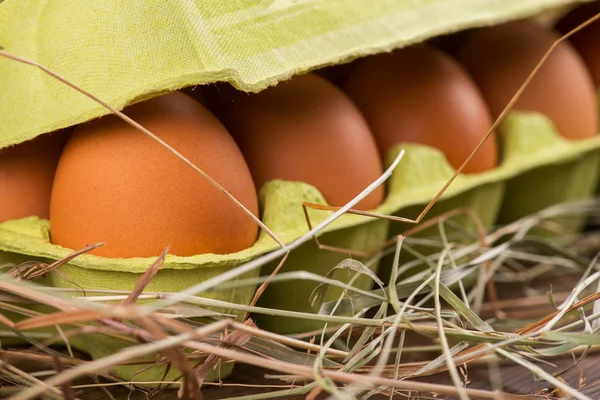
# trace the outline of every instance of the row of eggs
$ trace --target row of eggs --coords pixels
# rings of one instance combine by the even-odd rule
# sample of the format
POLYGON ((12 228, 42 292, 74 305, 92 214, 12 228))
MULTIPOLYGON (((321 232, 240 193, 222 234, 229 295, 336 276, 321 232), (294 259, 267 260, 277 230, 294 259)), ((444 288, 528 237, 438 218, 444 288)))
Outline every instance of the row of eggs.
MULTIPOLYGON (((367 57, 350 64, 349 72, 340 88, 317 73, 305 73, 254 95, 228 90, 199 99, 179 91, 164 95, 127 107, 125 113, 185 156, 226 189, 254 215, 260 215, 256 189, 272 179, 300 181, 316 186, 330 205, 344 205, 383 173, 383 158, 395 144, 412 142, 431 146, 443 151, 452 167, 459 167, 487 132, 493 122, 545 52, 559 36, 557 32, 530 21, 519 21, 477 30, 454 57, 428 44, 419 44, 390 53, 367 57)), ((107 257, 136 257, 157 256, 168 245, 171 254, 183 256, 206 253, 231 253, 250 247, 256 239, 259 226, 233 202, 163 146, 112 114, 80 125, 71 130, 51 133, 0 152, 0 222, 32 215, 50 219, 52 243, 76 250, 92 243, 106 242, 92 253, 107 257)), ((581 141, 598 133, 598 106, 595 93, 600 85, 600 22, 559 45, 514 107, 518 110, 538 111, 548 116, 564 138, 581 141)), ((496 137, 492 136, 464 169, 464 173, 481 173, 497 167, 500 158, 496 137)), ((367 210, 377 207, 385 199, 384 187, 377 188, 355 208, 367 210)), ((574 17, 569 16, 560 22, 567 26, 574 17)))

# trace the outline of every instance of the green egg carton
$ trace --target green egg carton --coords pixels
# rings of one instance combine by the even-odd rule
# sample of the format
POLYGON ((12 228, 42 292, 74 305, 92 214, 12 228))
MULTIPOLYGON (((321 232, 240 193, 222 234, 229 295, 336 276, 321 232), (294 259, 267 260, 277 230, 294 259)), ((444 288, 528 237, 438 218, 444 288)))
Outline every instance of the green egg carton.
MULTIPOLYGON (((505 193, 505 181, 508 170, 500 168, 487 173, 469 175, 459 174, 454 181, 423 218, 421 224, 428 222, 429 220, 460 209, 469 209, 474 215, 462 213, 451 216, 451 220, 458 224, 469 236, 451 237, 454 230, 448 227, 446 233, 450 236, 449 241, 472 242, 477 241, 478 225, 486 232, 494 225, 505 193)), ((442 152, 426 146, 417 146, 411 151, 407 151, 404 162, 399 168, 411 168, 411 174, 397 174, 392 176, 390 184, 390 196, 396 205, 391 215, 415 220, 452 177, 456 171, 450 164, 442 152)), ((430 239, 435 238, 436 244, 410 244, 411 249, 424 256, 442 251, 439 228, 437 223, 409 235, 410 238, 430 239)), ((389 239, 405 234, 419 226, 412 223, 392 222, 388 235, 389 239)), ((379 273, 379 277, 387 284, 389 280, 394 257, 393 253, 382 259, 379 273)), ((405 249, 400 254, 400 265, 417 257, 405 249)), ((408 147, 400 145, 397 149, 408 147)), ((405 246, 410 243, 407 239, 405 246)), ((410 274, 418 271, 414 270, 410 274)))
MULTIPOLYGON (((498 224, 506 224, 556 204, 590 198, 597 190, 600 171, 600 137, 575 142, 566 140, 557 134, 549 120, 539 114, 520 117, 509 118, 505 121, 502 134, 506 155, 505 168, 521 172, 511 176, 507 183, 506 192, 498 218, 498 224)), ((580 231, 585 223, 585 215, 567 215, 548 219, 560 227, 560 231, 555 233, 550 230, 534 228, 530 233, 551 238, 564 238, 580 231)))
MULTIPOLYGON (((457 208, 469 208, 478 216, 485 231, 496 225, 509 223, 556 204, 590 198, 596 192, 600 177, 600 135, 587 140, 570 141, 561 137, 550 120, 542 114, 530 112, 510 112, 498 128, 498 143, 502 154, 500 166, 488 172, 470 175, 459 175, 422 222, 457 208)), ((391 215, 414 219, 437 194, 455 172, 442 154, 423 146, 416 151, 407 151, 403 167, 408 168, 407 164, 424 165, 421 169, 414 167, 414 174, 397 174, 391 177, 390 196, 397 198, 398 207, 391 215)), ((550 239, 563 238, 581 230, 585 222, 585 216, 569 216, 548 219, 562 226, 560 232, 553 233, 548 230, 532 229, 531 233, 545 236, 550 239)), ((464 214, 451 218, 476 238, 477 228, 473 219, 464 214)), ((379 277, 385 281, 389 279, 393 257, 387 256, 381 262, 379 277)), ((390 226, 390 238, 405 232, 415 225, 393 222, 390 226)), ((439 227, 434 225, 412 236, 423 238, 439 235, 439 227)), ((424 255, 440 252, 441 248, 414 245, 415 250, 424 255)), ((404 254, 404 260, 415 258, 404 254)))
MULTIPOLYGON (((319 237, 319 242, 323 245, 337 248, 341 251, 333 251, 320 248, 315 241, 311 240, 292 251, 280 269, 280 273, 299 271, 306 271, 316 275, 325 276, 339 263, 348 257, 348 253, 343 251, 367 253, 385 244, 390 221, 355 215, 346 214, 329 226, 319 237)), ((310 297, 319 284, 317 280, 303 279, 290 281, 272 282, 262 294, 256 306, 308 313, 316 312, 310 303, 310 297)), ((283 334, 303 332, 322 328, 325 323, 306 318, 273 317, 267 314, 256 313, 252 316, 260 328, 283 334)), ((308 226, 301 202, 291 201, 287 210, 279 214, 278 223, 286 223, 295 228, 296 238, 308 232, 308 226), (303 227, 302 231, 297 229, 303 227)), ((351 283, 353 287, 363 290, 370 290, 374 282, 372 278, 363 273, 351 283)), ((321 223, 332 213, 308 209, 308 216, 313 227, 321 223)), ((362 257, 359 255, 354 258, 364 262, 373 273, 377 275, 379 256, 371 257, 367 255, 362 257)), ((355 271, 341 270, 333 277, 329 277, 348 284, 355 271)), ((326 302, 338 298, 342 292, 341 288, 332 286, 328 288, 324 298, 326 302)), ((261 268, 261 275, 269 276, 281 261, 276 260, 261 268)), ((390 203, 383 203, 375 212, 387 211, 390 203)), ((279 185, 301 184, 279 181, 279 185)), ((326 204, 320 195, 317 203, 326 204)))
MULTIPOLYGON (((96 256, 83 255, 47 275, 46 280, 35 282, 59 288, 78 289, 73 295, 80 296, 89 296, 102 295, 97 290, 132 290, 136 283, 143 273, 153 262, 154 258, 124 259, 108 259, 96 256)), ((59 260, 74 252, 74 249, 67 249, 51 244, 49 238, 49 221, 35 217, 28 217, 23 219, 8 221, 0 224, 0 264, 14 262, 15 257, 22 259, 38 259, 59 260)), ((219 263, 218 258, 203 262, 194 257, 176 257, 168 256, 163 266, 146 288, 147 291, 178 292, 188 287, 191 281, 195 283, 210 278, 230 269, 227 261, 219 263)), ((86 334, 69 336, 69 344, 74 348, 90 354, 94 359, 110 355, 137 342, 125 339, 102 334, 86 334)), ((110 371, 122 379, 135 382, 158 382, 165 376, 167 365, 163 364, 151 369, 146 368, 156 359, 154 354, 146 359, 138 359, 140 363, 117 367, 110 371)), ((204 297, 240 304, 248 304, 254 293, 255 287, 247 286, 226 291, 206 293, 204 297)), ((233 363, 223 363, 218 369, 207 376, 206 381, 224 378, 232 371, 233 363)), ((57 335, 55 327, 26 331, 30 334, 57 335)), ((32 312, 48 312, 51 308, 41 305, 25 306, 32 312)), ((176 379, 180 372, 171 367, 165 379, 176 379)), ((16 313, 11 313, 5 316, 16 322, 26 317, 16 313)), ((12 345, 25 344, 24 340, 10 339, 6 343, 12 345)), ((238 277, 238 279, 250 278, 258 276, 258 271, 238 277)), ((247 250, 245 254, 239 254, 237 261, 252 257, 247 250)), ((264 241, 257 241, 258 249, 264 248, 264 241)), ((216 310, 228 314, 236 314, 228 310, 216 310)), ((69 330, 70 326, 60 326, 65 330, 69 330)))
MULTIPOLYGON (((355 278, 356 270, 341 269, 333 275, 328 275, 335 266, 350 256, 346 253, 320 249, 314 241, 308 241, 292 252, 280 270, 280 273, 303 271, 337 280, 361 290, 370 290, 375 282, 368 274, 361 273, 355 278)), ((271 282, 257 303, 258 307, 308 313, 316 313, 315 309, 311 304, 311 297, 319 285, 318 281, 306 279, 298 279, 291 281, 271 282)), ((371 220, 349 227, 324 234, 319 237, 322 244, 340 249, 346 249, 355 250, 367 253, 385 243, 389 226, 389 221, 383 220, 371 220)), ((252 317, 261 329, 284 334, 291 334, 322 329, 326 323, 313 320, 310 315, 306 318, 276 317, 266 314, 255 313, 252 317)), ((377 275, 380 256, 376 255, 369 257, 351 257, 360 261, 373 273, 377 275)), ((344 292, 341 287, 329 286, 322 301, 334 301, 344 292)), ((269 275, 279 263, 271 262, 261 269, 261 275, 269 275)))
MULTIPOLYGON (((137 281, 152 264, 156 258, 132 258, 124 259, 108 258, 87 254, 83 254, 49 274, 50 285, 57 288, 79 289, 74 295, 83 296, 101 295, 97 290, 132 290, 137 281)), ((167 255, 163 265, 145 290, 152 292, 180 292, 192 285, 207 280, 279 247, 275 241, 262 230, 258 239, 252 247, 237 253, 222 255, 206 254, 189 257, 167 255)), ((291 243, 309 230, 301 203, 306 202, 326 205, 322 195, 313 186, 298 182, 271 181, 260 190, 260 202, 263 213, 263 221, 284 243, 291 243)), ((34 216, 0 223, 0 250, 4 253, 0 263, 8 262, 14 255, 55 260, 61 259, 79 249, 67 249, 51 243, 49 221, 34 216)), ((328 229, 335 245, 356 250, 362 250, 383 244, 386 239, 388 222, 355 215, 344 215, 333 223, 328 229)), ((343 257, 308 245, 293 253, 286 267, 302 268, 325 275, 335 260, 343 257)), ((94 359, 112 354, 132 344, 128 341, 101 334, 71 337, 70 343, 74 348, 90 353, 94 359)), ((165 366, 147 370, 147 360, 140 360, 140 364, 118 367, 113 371, 122 379, 144 382, 161 380, 165 366)), ((248 306, 256 290, 256 283, 223 290, 213 290, 203 293, 203 297, 248 306)), ((238 281, 257 278, 260 270, 255 269, 227 282, 231 285, 238 281)), ((294 288, 291 293, 308 298, 311 289, 288 282, 294 288)), ((313 225, 322 222, 329 214, 322 212, 309 212, 313 225)), ((214 374, 207 379, 227 376, 232 366, 231 362, 222 368, 218 375, 214 374)), ((369 289, 373 281, 369 279, 360 279, 355 285, 363 289, 369 289)), ((228 309, 215 309, 220 313, 242 316, 242 312, 228 309)), ((175 378, 179 372, 173 369, 166 379, 175 378)), ((373 267, 376 274, 376 262, 373 267)))
MULTIPOLYGON (((470 209, 478 218, 485 233, 500 223, 510 222, 555 204, 589 198, 594 194, 599 180, 600 136, 584 141, 568 141, 560 136, 549 119, 541 114, 529 112, 511 112, 500 125, 498 131, 498 143, 502 151, 501 164, 489 172, 468 175, 459 174, 422 222, 428 219, 459 208, 470 209)), ((402 149, 406 153, 388 182, 388 191, 384 204, 371 212, 405 218, 415 219, 455 173, 443 153, 431 147, 412 144, 401 144, 389 153, 388 166, 402 149)), ((417 225, 380 219, 365 219, 355 225, 325 233, 320 239, 321 243, 332 247, 360 250, 367 253, 417 225), (382 235, 382 230, 387 227, 388 231, 382 235)), ((304 312, 315 312, 310 303, 310 297, 319 282, 304 280, 272 283, 262 295, 258 306, 304 312)), ((318 249, 314 242, 308 242, 291 254, 280 272, 303 270, 325 276, 337 263, 350 255, 318 249)), ((321 329, 325 323, 314 320, 268 316, 259 314, 256 318, 264 329, 286 334, 321 329)), ((380 259, 358 258, 363 262, 370 261, 369 265, 384 283, 388 284, 393 254, 380 259)), ((473 218, 464 213, 451 218, 474 236, 463 239, 472 242, 477 238, 477 225, 473 218)), ((569 216, 565 222, 563 217, 554 220, 562 224, 561 236, 577 232, 583 227, 584 219, 569 216)), ((365 290, 375 282, 364 273, 354 287, 365 290)), ((337 300, 342 294, 342 289, 330 286, 324 301, 337 300)), ((439 236, 438 226, 434 225, 411 237, 439 236)), ((442 249, 413 246, 421 254, 427 255, 442 249)), ((346 283, 353 273, 339 271, 335 277, 346 283)), ((278 263, 274 262, 263 269, 262 275, 269 274, 278 263)), ((296 221, 302 220, 299 214, 296 221)))

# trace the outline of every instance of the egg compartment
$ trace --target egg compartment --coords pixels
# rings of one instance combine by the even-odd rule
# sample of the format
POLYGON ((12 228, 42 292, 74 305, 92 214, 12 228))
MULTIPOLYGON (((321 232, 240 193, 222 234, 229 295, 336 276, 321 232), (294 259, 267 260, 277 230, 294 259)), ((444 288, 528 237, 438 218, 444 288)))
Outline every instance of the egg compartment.
MULTIPOLYGON (((408 144, 397 146, 390 154, 390 164, 402 149, 406 154, 391 175, 388 194, 382 204, 371 212, 379 214, 407 216, 398 211, 410 206, 420 206, 423 200, 430 200, 453 173, 444 155, 436 149, 420 145, 408 144)), ((384 245, 397 223, 386 219, 346 214, 327 228, 319 238, 321 244, 342 249, 357 250, 368 254, 384 245)), ((320 282, 313 280, 297 279, 293 281, 272 282, 265 290, 257 305, 262 307, 309 313, 317 312, 311 307, 310 298, 320 282)), ((305 271, 325 277, 341 261, 351 255, 318 248, 314 241, 306 243, 291 253, 279 272, 305 271)), ((496 181, 501 174, 483 176, 475 180, 460 176, 443 197, 463 201, 462 192, 471 190, 478 204, 488 207, 489 215, 486 220, 494 221, 503 193, 503 180, 496 181)), ((257 313, 254 317, 261 328, 283 334, 299 333, 323 328, 326 323, 312 319, 290 318, 257 313)), ((333 278, 345 283, 356 278, 351 285, 360 290, 370 290, 374 284, 373 278, 353 270, 338 269, 333 278)), ((291 207, 283 218, 288 218, 290 222, 306 226, 300 201, 290 202, 291 207)), ((378 274, 381 252, 364 257, 350 256, 378 274)), ((309 209, 308 213, 313 227, 332 213, 309 209)), ((343 293, 343 289, 329 285, 323 301, 337 300, 343 293)), ((277 265, 278 260, 263 267, 261 275, 269 275, 277 265)), ((277 185, 300 185, 295 183, 278 181, 277 185)), ((319 205, 325 201, 320 198, 319 205)))
MULTIPOLYGON (((128 259, 108 258, 87 254, 83 254, 59 267, 60 273, 54 271, 49 274, 50 285, 60 288, 84 289, 86 297, 100 294, 94 290, 131 290, 142 274, 153 262, 155 258, 132 258, 128 259)), ((262 230, 255 244, 249 248, 233 254, 205 254, 188 257, 167 255, 164 264, 145 290, 161 292, 179 292, 194 284, 207 280, 278 247, 277 243, 262 230)), ((303 202, 326 204, 320 192, 313 186, 298 182, 271 181, 260 190, 260 200, 263 221, 284 243, 289 243, 309 231, 302 206, 303 202)), ((20 219, 0 223, 0 250, 24 257, 39 257, 52 260, 61 259, 75 251, 51 243, 49 235, 49 221, 35 217, 20 219)), ((330 226, 326 235, 338 246, 358 250, 380 246, 386 239, 388 221, 353 215, 345 215, 330 226)), ((287 268, 304 268, 315 273, 325 275, 343 255, 318 249, 313 241, 293 252, 289 259, 287 268)), ((129 345, 129 342, 100 334, 94 334, 85 338, 76 336, 71 341, 73 347, 91 354, 94 359, 112 354, 129 345)), ((255 293, 256 285, 250 285, 227 290, 206 292, 201 296, 247 306, 255 293)), ((162 367, 141 372, 147 365, 133 365, 114 369, 121 379, 137 381, 159 381, 164 371, 162 367)), ((301 284, 282 296, 295 304, 308 298, 312 289, 301 284)), ((309 212, 312 224, 317 224, 330 214, 314 210, 309 212)), ((373 282, 369 279, 361 278, 354 284, 364 289, 369 289, 373 282)), ((229 282, 257 277, 260 271, 256 269, 229 282)), ((217 310, 229 314, 237 314, 231 310, 217 310)), ((227 371, 222 369, 219 377, 225 376, 227 371)), ((78 291, 71 295, 85 295, 78 291)), ((373 263, 374 272, 378 263, 373 263)))
MULTIPOLYGON (((71 295, 88 296, 102 295, 93 290, 131 290, 144 271, 151 265, 154 259, 150 258, 129 259, 110 259, 89 255, 84 255, 59 267, 60 273, 55 271, 48 274, 48 284, 58 288, 84 289, 87 293, 75 292, 71 295)), ((0 225, 0 242, 3 252, 3 262, 6 255, 22 257, 58 260, 74 251, 49 243, 49 221, 33 217, 28 217, 23 219, 8 221, 0 225)), ((215 276, 232 268, 231 263, 211 260, 204 263, 198 263, 198 257, 177 257, 167 256, 165 263, 147 287, 145 291, 178 292, 192 285, 215 276)), ((130 341, 102 334, 73 335, 69 340, 73 348, 89 354, 94 358, 108 356, 132 344, 130 341)), ((153 361, 153 356, 147 360, 141 360, 139 365, 131 365, 116 367, 113 372, 123 380, 156 382, 162 379, 166 364, 155 368, 147 369, 148 365, 145 361, 153 361)), ((203 295, 208 298, 247 305, 254 294, 255 287, 247 286, 224 291, 212 291, 203 295)), ((228 375, 233 367, 233 363, 226 363, 219 371, 209 374, 206 381, 223 378, 228 375)), ((258 276, 258 270, 241 276, 237 279, 251 278, 258 276)), ((175 378, 179 373, 172 368, 166 379, 175 378)), ((35 311, 42 311, 45 306, 37 305, 30 308, 35 311)), ((245 260, 252 257, 247 254, 243 254, 239 257, 245 260)), ((217 310, 229 314, 237 314, 230 310, 217 310)), ((39 331, 48 333, 52 328, 39 331)))
MULTIPOLYGON (((500 166, 491 171, 479 174, 467 175, 460 174, 426 216, 425 220, 458 208, 470 208, 479 218, 485 230, 500 224, 506 224, 556 204, 589 198, 595 194, 600 178, 600 136, 580 141, 570 141, 563 138, 557 133, 551 121, 544 115, 532 112, 510 112, 498 129, 499 146, 503 154, 500 166)), ((390 180, 390 197, 398 198, 390 201, 398 206, 391 215, 414 219, 437 194, 455 172, 441 152, 426 146, 418 146, 407 151, 401 167, 409 163, 423 166, 413 168, 414 175, 395 174, 390 180)), ((581 230, 585 222, 585 216, 560 216, 548 220, 561 225, 561 233, 552 234, 549 230, 534 229, 530 232, 550 238, 564 238, 581 230)), ((475 236, 477 232, 474 220, 467 215, 462 214, 451 219, 475 236)), ((379 275, 382 280, 389 280, 393 256, 388 256, 381 260, 379 275)), ((415 224, 393 222, 390 226, 390 238, 411 229, 415 224)), ((436 224, 410 236, 417 238, 440 235, 436 224)), ((431 246, 415 245, 414 249, 424 255, 429 255, 442 250, 431 246)), ((388 160, 402 148, 408 149, 414 146, 399 145, 388 160)), ((415 258, 405 252, 401 257, 401 262, 415 258)), ((466 238, 462 242, 466 243, 475 240, 466 238)))
MULTIPOLYGON (((557 133, 549 119, 542 115, 532 113, 518 117, 506 118, 501 134, 506 155, 503 166, 519 173, 512 176, 507 182, 506 192, 498 218, 498 224, 506 224, 556 204, 589 198, 596 193, 600 176, 600 136, 585 140, 573 141, 565 139, 557 133)), ((565 238, 580 231, 585 223, 585 216, 568 215, 547 219, 560 227, 560 233, 553 233, 549 230, 534 228, 530 233, 550 238, 565 238)))
MULTIPOLYGON (((509 175, 509 170, 498 168, 490 172, 470 175, 459 174, 437 202, 432 207, 421 222, 422 224, 436 217, 461 209, 469 209, 473 216, 465 213, 452 214, 449 219, 462 228, 463 232, 448 239, 453 242, 472 243, 477 240, 478 221, 486 232, 495 224, 505 192, 506 180, 509 175)), ((399 174, 392 177, 389 187, 391 201, 396 205, 391 215, 415 220, 431 200, 435 197, 456 171, 450 164, 442 152, 429 146, 411 145, 400 145, 390 152, 389 160, 402 148, 407 149, 406 154, 399 168, 405 167, 408 163, 415 165, 412 169, 415 173, 409 175, 399 174)), ((439 225, 435 224, 410 235, 404 243, 425 257, 441 250, 439 225), (440 247, 430 244, 411 243, 412 238, 424 240, 434 239, 440 247)), ((379 277, 388 284, 394 257, 393 253, 382 258, 379 270, 379 277)), ((392 222, 388 235, 390 239, 417 227, 414 223, 392 222)), ((399 265, 415 259, 413 254, 406 250, 400 253, 399 265)), ((448 235, 455 233, 452 228, 445 228, 448 235)), ((419 271, 414 269, 410 274, 419 271)))
MULTIPOLYGON (((372 219, 356 225, 325 233, 319 237, 321 243, 338 248, 355 250, 367 253, 371 250, 381 246, 385 243, 389 225, 389 221, 380 219, 372 219)), ((310 298, 319 284, 317 280, 301 279, 290 281, 271 282, 261 296, 257 304, 260 307, 310 313, 317 312, 311 307, 310 298)), ((296 271, 303 271, 322 276, 327 276, 329 272, 350 255, 321 249, 320 250, 314 241, 309 241, 290 253, 285 263, 281 268, 279 274, 296 271)), ((290 334, 320 329, 324 327, 325 323, 308 318, 303 319, 271 316, 267 314, 254 314, 252 317, 261 329, 282 334, 290 334)), ((373 279, 364 273, 358 274, 355 270, 341 269, 328 277, 362 290, 370 290, 374 283, 373 279)), ((375 255, 368 257, 352 257, 376 274, 378 271, 380 256, 375 255)), ((329 286, 324 297, 324 301, 332 301, 338 299, 344 289, 334 286, 329 286)), ((268 275, 275 269, 279 260, 265 265, 261 270, 261 275, 268 275)))

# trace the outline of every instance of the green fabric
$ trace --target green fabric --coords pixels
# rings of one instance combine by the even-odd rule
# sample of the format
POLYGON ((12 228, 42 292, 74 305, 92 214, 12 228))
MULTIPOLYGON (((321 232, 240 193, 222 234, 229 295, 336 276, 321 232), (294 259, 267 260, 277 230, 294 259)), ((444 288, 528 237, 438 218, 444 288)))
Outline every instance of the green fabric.
MULTIPOLYGON (((438 35, 533 15, 554 7, 579 2, 575 0, 503 0, 493 1, 471 0, 328 0, 253 0, 235 1, 177 0, 169 1, 151 0, 135 2, 112 0, 92 2, 81 0, 40 0, 36 1, 6 0, 0 5, 0 44, 7 52, 38 62, 119 109, 131 103, 168 90, 217 81, 230 81, 238 88, 249 91, 258 91, 298 73, 411 44, 438 35)), ((36 68, 0 58, 0 117, 0 148, 30 139, 40 134, 77 124, 108 113, 106 109, 36 68)))

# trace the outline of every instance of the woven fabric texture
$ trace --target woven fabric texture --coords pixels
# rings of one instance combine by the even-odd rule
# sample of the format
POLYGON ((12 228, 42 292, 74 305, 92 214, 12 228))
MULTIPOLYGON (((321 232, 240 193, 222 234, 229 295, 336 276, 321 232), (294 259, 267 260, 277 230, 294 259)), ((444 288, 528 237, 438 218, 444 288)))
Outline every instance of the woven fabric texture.
MULTIPOLYGON (((174 89, 217 81, 230 81, 237 88, 248 91, 259 91, 295 74, 370 54, 389 50, 441 34, 532 15, 549 8, 579 2, 575 0, 325 0, 177 0, 167 1, 153 0, 135 1, 111 0, 92 2, 81 0, 6 0, 0 6, 0 46, 10 53, 39 63, 119 109, 131 103, 174 89)), ((34 67, 0 57, 0 148, 34 138, 40 134, 77 124, 108 113, 107 109, 34 67)))

